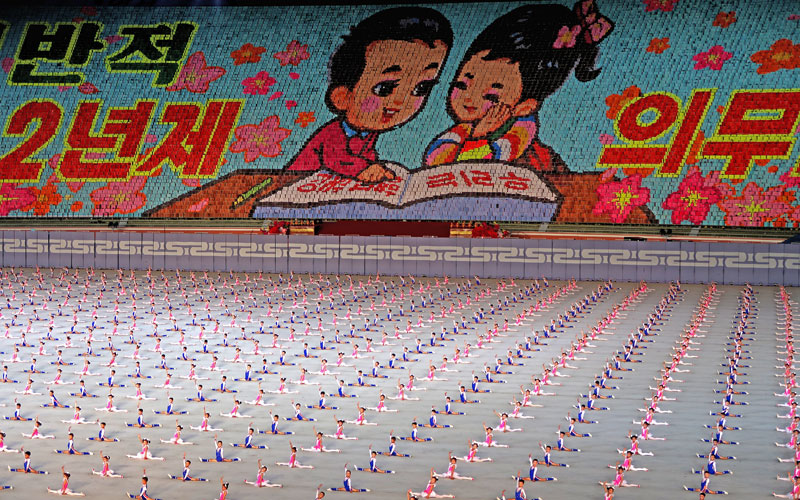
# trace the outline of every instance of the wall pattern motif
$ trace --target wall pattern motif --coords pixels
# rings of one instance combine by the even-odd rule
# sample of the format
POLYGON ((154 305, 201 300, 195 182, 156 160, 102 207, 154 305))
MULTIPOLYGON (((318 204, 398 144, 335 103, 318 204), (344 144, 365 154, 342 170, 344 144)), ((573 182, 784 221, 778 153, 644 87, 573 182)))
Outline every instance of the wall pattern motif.
POLYGON ((58 231, 2 231, 0 235, 0 266, 124 268, 270 272, 431 275, 506 277, 530 278, 540 276, 559 278, 667 281, 741 283, 800 285, 800 250, 796 245, 738 244, 714 244, 691 242, 639 242, 617 241, 435 239, 428 238, 388 237, 286 236, 251 234, 203 234, 112 232, 82 233, 58 231))

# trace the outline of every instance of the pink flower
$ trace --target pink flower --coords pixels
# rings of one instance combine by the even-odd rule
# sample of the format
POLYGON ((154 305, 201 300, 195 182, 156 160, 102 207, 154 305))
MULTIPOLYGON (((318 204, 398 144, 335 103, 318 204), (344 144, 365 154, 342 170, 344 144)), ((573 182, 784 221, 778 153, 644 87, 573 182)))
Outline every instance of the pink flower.
POLYGON ((697 70, 707 68, 718 71, 722 69, 724 62, 732 58, 732 53, 726 52, 721 45, 715 45, 707 52, 701 52, 692 57, 692 59, 697 62, 693 68, 697 70))
POLYGON ((793 223, 794 227, 796 227, 800 226, 800 206, 796 206, 798 207, 793 207, 786 215, 793 223))
POLYGON ((800 175, 792 175, 792 170, 786 172, 779 177, 779 180, 783 183, 785 187, 796 187, 800 186, 800 175))
POLYGON ((36 197, 29 187, 20 188, 14 183, 3 183, 0 187, 0 216, 6 216, 12 211, 24 208, 30 205, 35 201, 36 197))
POLYGON ((110 182, 105 185, 91 192, 90 197, 94 205, 91 215, 100 216, 112 216, 116 214, 126 214, 135 212, 144 206, 147 200, 146 195, 140 191, 145 187, 148 180, 147 176, 135 176, 127 181, 120 181, 110 182))
POLYGON ((615 139, 613 135, 603 133, 599 135, 599 142, 604 145, 608 145, 613 144, 615 139))
MULTIPOLYGON (((723 197, 729 197, 735 195, 735 189, 729 184, 724 182, 720 179, 721 171, 712 171, 703 179, 703 187, 718 189, 723 197)), ((687 176, 695 172, 700 172, 699 166, 694 166, 689 169, 687 176)))
POLYGON ((287 46, 286 50, 282 52, 278 52, 273 55, 273 57, 279 60, 281 66, 291 65, 296 66, 302 61, 310 58, 310 54, 308 51, 308 44, 304 45, 296 40, 292 40, 287 46))
POLYGON ((241 83, 244 87, 244 93, 254 95, 265 95, 269 91, 271 86, 275 84, 276 80, 270 76, 268 72, 264 71, 260 71, 253 77, 244 79, 241 83))
POLYGON ((175 84, 165 89, 169 91, 187 90, 194 93, 204 93, 208 91, 210 83, 222 77, 226 72, 225 68, 211 66, 207 66, 205 56, 201 50, 193 54, 188 58, 181 71, 175 84))
POLYGON ((642 0, 645 5, 645 11, 647 12, 660 11, 669 12, 673 10, 678 1, 679 0, 642 0))
POLYGON ((198 202, 190 206, 187 210, 189 212, 194 212, 192 213, 200 212, 206 208, 209 203, 209 198, 203 198, 198 202))
POLYGON ((714 186, 705 185, 706 180, 697 168, 687 174, 681 182, 677 190, 669 195, 662 204, 663 209, 672 210, 672 224, 679 224, 686 219, 697 226, 705 220, 711 207, 723 197, 721 191, 714 186))
POLYGON ((636 174, 619 181, 612 181, 598 185, 597 192, 599 200, 593 209, 593 213, 598 215, 603 214, 608 214, 614 223, 619 223, 624 222, 632 210, 639 206, 647 204, 650 200, 650 189, 641 186, 642 177, 636 174))
POLYGON ((776 186, 765 190, 753 182, 749 182, 743 190, 741 196, 728 198, 718 204, 719 208, 725 213, 725 225, 740 226, 761 227, 770 219, 778 217, 792 209, 784 200, 783 186, 776 186))
POLYGON ((558 33, 556 40, 553 44, 553 48, 557 49, 574 47, 578 36, 582 28, 578 25, 571 28, 567 26, 563 26, 558 33))
POLYGON ((258 125, 244 125, 236 128, 234 132, 237 140, 229 147, 231 152, 236 153, 244 152, 244 160, 248 163, 253 161, 262 156, 267 157, 277 157, 281 152, 281 147, 280 142, 290 135, 291 130, 279 127, 280 123, 280 119, 276 114, 265 119, 258 125))

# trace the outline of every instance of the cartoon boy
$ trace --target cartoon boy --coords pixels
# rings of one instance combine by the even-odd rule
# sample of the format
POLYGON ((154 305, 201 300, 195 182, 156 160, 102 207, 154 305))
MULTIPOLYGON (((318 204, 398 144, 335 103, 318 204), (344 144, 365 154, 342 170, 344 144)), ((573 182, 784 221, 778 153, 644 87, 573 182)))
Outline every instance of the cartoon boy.
POLYGON ((312 171, 324 168, 343 176, 354 177, 363 183, 374 183, 394 179, 394 175, 379 159, 374 146, 379 134, 403 125, 415 117, 423 108, 431 91, 437 82, 453 40, 453 34, 448 20, 440 13, 430 8, 414 7, 400 7, 385 10, 370 16, 351 29, 350 34, 343 37, 344 42, 332 55, 329 66, 329 83, 326 95, 326 105, 337 117, 317 130, 296 156, 288 163, 286 170, 291 172, 312 171))

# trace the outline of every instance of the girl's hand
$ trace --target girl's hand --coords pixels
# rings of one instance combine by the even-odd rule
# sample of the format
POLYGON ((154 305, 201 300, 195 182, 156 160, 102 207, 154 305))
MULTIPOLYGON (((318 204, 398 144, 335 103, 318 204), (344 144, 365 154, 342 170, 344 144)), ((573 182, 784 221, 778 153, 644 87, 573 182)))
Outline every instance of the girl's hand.
POLYGON ((478 122, 472 132, 472 137, 483 137, 496 130, 512 116, 512 108, 506 104, 496 104, 490 108, 487 112, 478 122))

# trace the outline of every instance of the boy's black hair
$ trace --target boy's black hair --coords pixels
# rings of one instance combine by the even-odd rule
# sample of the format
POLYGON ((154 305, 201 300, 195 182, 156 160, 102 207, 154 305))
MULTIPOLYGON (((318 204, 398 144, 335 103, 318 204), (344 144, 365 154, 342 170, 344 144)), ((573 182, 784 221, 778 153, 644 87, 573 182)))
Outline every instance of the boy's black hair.
POLYGON ((595 65, 598 49, 597 45, 586 43, 582 32, 577 36, 573 47, 553 48, 562 27, 570 28, 580 24, 577 14, 563 5, 549 4, 538 4, 518 7, 495 20, 475 38, 463 58, 461 66, 478 53, 488 50, 485 60, 507 59, 514 63, 518 63, 523 85, 521 100, 533 98, 540 102, 560 88, 574 69, 576 78, 582 82, 592 81, 601 71, 595 65))
POLYGON ((361 77, 366 65, 366 49, 371 43, 384 40, 419 41, 432 48, 437 40, 443 42, 449 49, 453 43, 453 33, 450 23, 444 15, 434 9, 423 7, 397 7, 380 11, 352 26, 348 35, 343 36, 344 43, 336 49, 329 62, 329 83, 326 95, 326 104, 331 111, 339 113, 330 100, 330 94, 333 89, 343 86, 351 90, 361 77))

